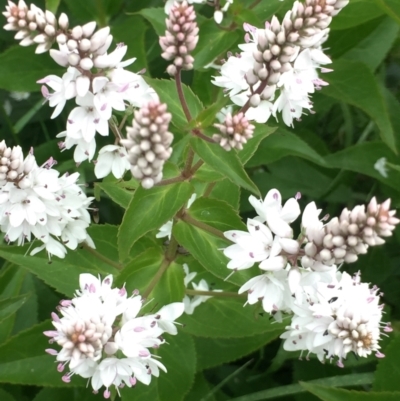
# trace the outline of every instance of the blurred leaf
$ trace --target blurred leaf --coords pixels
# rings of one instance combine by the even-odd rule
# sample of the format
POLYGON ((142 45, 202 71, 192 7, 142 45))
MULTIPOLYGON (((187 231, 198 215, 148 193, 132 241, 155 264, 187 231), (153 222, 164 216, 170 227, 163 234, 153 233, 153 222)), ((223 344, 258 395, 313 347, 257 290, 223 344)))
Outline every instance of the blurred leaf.
POLYGON ((34 47, 24 47, 16 45, 10 48, 0 54, 0 88, 9 91, 31 92, 40 91, 40 85, 35 82, 48 75, 53 74, 60 76, 64 73, 64 69, 55 63, 48 54, 42 54, 38 55, 34 54, 34 47))
POLYGON ((38 392, 33 401, 47 401, 51 400, 56 401, 94 401, 98 400, 98 396, 91 391, 87 388, 64 388, 60 389, 56 388, 44 388, 38 392))
POLYGON ((301 386, 311 393, 315 395, 319 398, 324 401, 344 401, 342 400, 351 401, 396 401, 400 399, 400 392, 374 392, 356 391, 352 391, 341 389, 337 389, 320 385, 301 382, 301 386))
POLYGON ((236 360, 245 356, 253 352, 279 337, 282 333, 282 328, 278 325, 276 329, 254 336, 242 338, 222 338, 209 338, 195 337, 195 341, 197 352, 197 369, 202 370, 206 369, 236 360), (207 350, 207 352, 202 352, 202 350, 207 350))
MULTIPOLYGON (((168 107, 168 112, 172 113, 172 123, 179 129, 184 129, 188 126, 188 122, 183 111, 179 98, 174 80, 166 80, 154 79, 144 76, 144 78, 149 85, 156 91, 161 101, 167 103, 168 107)), ((188 86, 182 84, 184 95, 189 109, 193 117, 197 116, 203 109, 203 107, 199 99, 188 86)))
MULTIPOLYGON (((353 374, 342 376, 337 376, 314 380, 307 382, 302 382, 299 384, 293 384, 274 388, 254 393, 231 399, 228 401, 260 401, 270 399, 274 399, 278 397, 292 395, 302 393, 306 391, 311 391, 310 389, 322 388, 322 385, 330 387, 323 387, 329 390, 331 387, 344 386, 369 385, 373 379, 373 373, 362 373, 360 374, 353 374)), ((352 399, 343 397, 336 400, 340 401, 353 401, 352 399)), ((336 390, 341 392, 345 392, 345 395, 352 393, 345 390, 336 390)), ((331 401, 331 399, 324 399, 324 401, 331 401)), ((370 401, 378 401, 378 399, 373 399, 370 401)), ((356 400, 359 401, 364 400, 361 398, 356 400)), ((369 394, 364 392, 361 394, 369 394)), ((332 391, 336 391, 334 388, 332 391)))
MULTIPOLYGON (((142 18, 136 15, 122 15, 120 14, 117 19, 112 21, 111 30, 116 43, 124 43, 128 48, 124 59, 136 58, 135 62, 126 69, 138 72, 144 68, 148 69, 145 44, 145 38, 147 27, 142 18)), ((113 0, 109 3, 115 2, 113 0)))
POLYGON ((390 16, 399 24, 400 24, 400 5, 398 1, 396 0, 375 0, 375 3, 379 5, 384 12, 390 16))
POLYGON ((379 158, 385 157, 390 162, 396 163, 396 158, 386 145, 380 142, 370 142, 359 144, 327 156, 325 159, 327 163, 330 167, 348 170, 367 175, 376 179, 397 190, 399 190, 400 172, 392 170, 388 173, 388 178, 383 177, 374 167, 374 165, 379 158))
POLYGON ((396 22, 387 17, 383 19, 369 35, 364 37, 364 39, 356 46, 351 49, 342 56, 345 59, 363 62, 365 64, 369 67, 371 71, 375 71, 377 68, 386 57, 398 35, 400 28, 396 22))
POLYGON ((385 357, 379 361, 377 369, 374 376, 373 391, 399 391, 400 395, 400 383, 399 379, 400 375, 399 359, 400 357, 400 336, 395 336, 391 341, 385 350, 385 357))
MULTIPOLYGON (((184 399, 184 401, 201 401, 210 391, 211 390, 209 384, 202 373, 197 373, 196 375, 194 384, 189 393, 188 393, 184 399)), ((216 400, 213 395, 212 396, 207 398, 207 401, 216 401, 216 400)))
POLYGON ((234 45, 239 39, 241 35, 236 31, 229 31, 223 30, 217 25, 213 19, 211 19, 199 24, 200 33, 199 31, 199 40, 193 53, 194 60, 194 69, 199 69, 203 68, 210 63, 214 61, 217 57, 221 55, 225 57, 227 52, 232 49, 234 45))
POLYGON ((166 12, 165 14, 164 8, 147 8, 140 10, 137 14, 141 15, 150 22, 156 32, 158 36, 164 36, 165 34, 166 29, 166 25, 165 21, 167 17, 166 12))
POLYGON ((274 134, 269 136, 260 143, 254 155, 247 164, 248 167, 252 167, 262 165, 267 165, 284 157, 290 155, 300 157, 322 166, 326 166, 325 160, 313 149, 305 142, 302 140, 300 136, 292 133, 288 130, 280 128, 274 134))
POLYGON ((0 300, 0 322, 7 318, 11 315, 15 313, 27 300, 29 298, 30 294, 23 294, 25 295, 16 296, 8 299, 2 300, 0 300))
POLYGON ((334 62, 333 66, 334 72, 327 74, 325 79, 331 84, 324 88, 323 94, 334 98, 342 102, 348 103, 361 109, 371 117, 378 126, 382 140, 393 150, 397 152, 395 140, 395 134, 392 127, 388 110, 382 92, 373 75, 366 65, 362 63, 348 60, 340 60, 334 62))
POLYGON ((224 201, 231 205, 235 210, 238 210, 239 206, 240 191, 240 187, 236 185, 229 180, 225 179, 220 181, 216 182, 210 194, 210 198, 217 199, 224 201))
POLYGON ((187 201, 193 192, 193 187, 187 182, 181 182, 179 183, 162 186, 156 186, 150 189, 145 189, 141 186, 136 190, 132 199, 127 209, 118 233, 118 247, 121 261, 126 259, 133 245, 138 239, 151 230, 159 228, 174 216, 177 212, 187 201))
POLYGON ((11 394, 0 388, 0 399, 3 401, 17 401, 11 394))
POLYGON ((332 30, 342 29, 346 29, 355 26, 359 25, 365 22, 376 18, 383 14, 383 12, 379 6, 369 0, 351 0, 349 4, 336 16, 333 19, 331 25, 332 30))
POLYGON ((259 147, 262 140, 268 136, 274 133, 277 129, 277 127, 271 127, 264 125, 256 124, 255 130, 252 138, 247 142, 242 150, 238 152, 239 157, 242 163, 245 164, 251 159, 259 147))
MULTIPOLYGON (((182 221, 178 221, 173 228, 173 233, 179 244, 181 245, 191 253, 195 259, 201 263, 205 269, 209 271, 216 276, 223 279, 227 277, 230 271, 227 267, 229 259, 223 254, 222 249, 230 245, 229 241, 215 236, 209 233, 182 221)), ((252 277, 250 270, 243 270, 232 275, 232 276, 226 280, 237 285, 241 285, 252 277)))
POLYGON ((248 176, 234 149, 228 152, 217 144, 207 142, 197 137, 193 137, 191 143, 196 153, 211 167, 216 171, 223 174, 235 184, 247 189, 257 195, 259 195, 258 189, 248 176))
POLYGON ((204 128, 208 127, 216 121, 216 116, 226 104, 229 98, 227 97, 223 97, 218 101, 214 103, 210 106, 206 108, 202 111, 200 113, 190 124, 191 127, 196 128, 194 127, 204 128))
POLYGON ((71 384, 64 383, 61 379, 62 374, 57 371, 55 363, 55 357, 45 353, 44 350, 49 347, 48 338, 43 335, 43 331, 49 330, 53 327, 49 319, 13 337, 7 342, 0 346, 0 382, 5 382, 15 384, 23 384, 41 386, 66 387, 67 386, 85 386, 86 380, 75 375, 71 384))
MULTIPOLYGON (((263 333, 268 333, 273 332, 275 337, 279 328, 282 332, 288 322, 276 323, 267 313, 263 316, 255 316, 254 312, 254 308, 247 306, 243 308, 244 299, 238 299, 214 297, 197 307, 194 315, 183 315, 179 321, 185 325, 184 331, 198 337, 202 337, 219 338, 219 342, 224 338, 236 338, 253 336, 263 333)), ((243 342, 247 341, 242 338, 243 342)))
POLYGON ((185 212, 196 219, 216 228, 221 231, 226 231, 234 229, 248 230, 237 213, 231 206, 224 201, 220 200, 201 197, 194 202, 192 206, 185 212))
MULTIPOLYGON (((261 1, 257 4, 255 6, 252 10, 258 17, 262 21, 270 20, 272 16, 277 14, 282 11, 286 11, 288 8, 287 4, 285 4, 280 0, 271 0, 267 1, 261 1)), ((248 8, 248 4, 247 0, 242 0, 238 2, 244 9, 248 8)), ((233 4, 233 6, 236 6, 236 0, 233 4)), ((242 10, 238 10, 239 13, 242 10)))
POLYGON ((57 10, 59 6, 61 0, 46 0, 46 10, 48 10, 55 14, 57 13, 57 10))
POLYGON ((14 126, 14 132, 18 134, 29 122, 32 118, 44 104, 44 100, 41 100, 38 102, 19 119, 14 126))

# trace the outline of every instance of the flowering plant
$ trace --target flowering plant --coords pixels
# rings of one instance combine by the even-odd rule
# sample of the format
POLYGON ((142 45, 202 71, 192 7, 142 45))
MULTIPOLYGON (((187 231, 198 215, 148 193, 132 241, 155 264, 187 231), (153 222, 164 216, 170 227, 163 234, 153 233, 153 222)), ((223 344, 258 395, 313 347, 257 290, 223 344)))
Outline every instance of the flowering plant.
POLYGON ((234 400, 240 401, 270 399, 284 395, 300 398, 307 392, 323 400, 400 399, 397 371, 399 304, 397 207, 400 201, 397 121, 400 105, 395 87, 400 81, 393 44, 399 33, 400 9, 394 2, 362 0, 260 0, 88 1, 45 1, 34 5, 21 0, 5 4, 4 51, 0 56, 0 87, 3 91, 2 136, 0 144, 0 258, 0 395, 6 400, 77 400, 106 399, 171 401, 234 400))

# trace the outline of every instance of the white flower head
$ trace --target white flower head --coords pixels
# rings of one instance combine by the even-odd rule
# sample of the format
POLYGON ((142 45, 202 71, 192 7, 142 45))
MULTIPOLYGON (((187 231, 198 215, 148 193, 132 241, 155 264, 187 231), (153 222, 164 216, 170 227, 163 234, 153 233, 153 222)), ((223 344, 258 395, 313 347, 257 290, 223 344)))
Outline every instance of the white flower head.
POLYGON ((95 174, 97 178, 101 178, 105 177, 111 173, 118 179, 122 178, 126 171, 130 169, 130 161, 129 163, 127 152, 125 148, 120 146, 114 145, 106 145, 99 151, 99 155, 95 167, 95 174))

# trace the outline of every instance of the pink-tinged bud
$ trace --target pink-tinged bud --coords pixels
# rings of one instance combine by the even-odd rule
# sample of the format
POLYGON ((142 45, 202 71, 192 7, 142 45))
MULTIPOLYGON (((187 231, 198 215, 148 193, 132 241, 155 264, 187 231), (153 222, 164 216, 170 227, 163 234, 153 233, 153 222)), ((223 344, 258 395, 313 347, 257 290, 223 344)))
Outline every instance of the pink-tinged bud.
POLYGON ((45 352, 53 356, 57 355, 58 353, 56 350, 52 349, 45 349, 45 352))

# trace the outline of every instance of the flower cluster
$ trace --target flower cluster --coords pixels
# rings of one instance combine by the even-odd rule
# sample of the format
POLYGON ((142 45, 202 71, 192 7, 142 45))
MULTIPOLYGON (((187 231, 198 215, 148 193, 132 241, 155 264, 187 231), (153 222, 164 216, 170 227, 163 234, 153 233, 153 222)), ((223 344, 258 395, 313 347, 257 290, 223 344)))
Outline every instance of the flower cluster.
POLYGON ((338 13, 348 2, 348 0, 307 0, 304 5, 296 0, 291 11, 287 12, 282 23, 274 16, 271 22, 267 22, 264 29, 259 29, 248 24, 244 24, 246 44, 239 45, 241 52, 235 56, 231 55, 223 65, 220 71, 221 75, 214 78, 213 83, 218 86, 222 87, 227 91, 232 102, 239 106, 249 120, 254 120, 260 123, 265 123, 271 115, 277 118, 277 113, 281 111, 283 120, 287 126, 293 126, 293 119, 300 119, 304 109, 312 110, 312 104, 308 95, 328 84, 319 78, 317 71, 326 72, 331 71, 321 67, 332 62, 322 51, 321 46, 327 38, 332 17, 338 13))
POLYGON ((80 288, 73 299, 61 301, 58 309, 60 314, 52 313, 54 330, 44 332, 50 339, 50 343, 57 343, 62 350, 47 349, 48 354, 55 355, 58 362, 57 371, 63 372, 67 364, 70 371, 61 378, 65 382, 69 382, 74 374, 90 379, 95 394, 104 386, 104 398, 110 398, 110 387, 114 385, 117 390, 125 385, 131 388, 138 381, 147 385, 151 382, 152 375, 158 377, 160 369, 166 371, 165 366, 151 352, 151 348, 157 349, 164 344, 163 333, 178 334, 174 321, 184 312, 184 303, 174 303, 164 306, 156 314, 140 315, 143 300, 136 290, 131 297, 124 288, 112 288, 112 276, 108 276, 102 281, 90 274, 80 274, 80 288))
POLYGON ((131 171, 133 176, 141 181, 143 188, 150 188, 162 179, 162 172, 164 163, 170 156, 172 152, 171 144, 173 140, 173 135, 168 130, 171 114, 167 112, 167 105, 157 99, 150 102, 135 112, 133 126, 127 128, 127 139, 122 139, 121 143, 125 146, 128 151, 128 155, 131 166, 131 171))
POLYGON ((88 198, 77 183, 79 173, 61 175, 51 167, 57 162, 50 158, 43 166, 38 166, 32 152, 24 159, 21 147, 8 148, 3 140, 0 147, 0 226, 7 242, 16 242, 19 246, 35 238, 44 244, 33 249, 31 254, 35 254, 45 248, 49 255, 55 255, 63 259, 66 253, 66 247, 70 249, 76 249, 79 243, 86 242, 89 246, 95 247, 86 230, 90 222, 90 216, 87 209, 93 198, 88 198))
POLYGON ((249 200, 259 216, 246 222, 248 231, 231 230, 224 233, 234 244, 224 249, 224 253, 230 260, 227 267, 235 271, 251 268, 256 263, 263 273, 252 278, 239 289, 239 293, 248 292, 248 304, 254 304, 261 300, 264 311, 273 314, 276 319, 282 320, 282 313, 293 313, 292 323, 288 332, 284 334, 285 346, 290 350, 307 350, 318 355, 321 360, 326 356, 330 358, 337 357, 341 366, 348 352, 353 351, 361 356, 365 356, 379 350, 381 309, 377 288, 370 290, 367 284, 360 283, 359 275, 351 280, 346 273, 338 273, 338 264, 355 262, 359 254, 366 253, 368 247, 385 243, 383 237, 390 236, 400 220, 395 217, 395 211, 390 209, 390 199, 379 205, 374 197, 367 207, 361 205, 354 207, 351 211, 344 209, 339 218, 333 218, 325 224, 319 218, 320 212, 313 201, 305 207, 302 217, 301 232, 296 240, 290 224, 298 218, 301 212, 298 202, 299 195, 290 199, 282 206, 282 199, 278 190, 271 189, 263 202, 251 196, 249 200))
MULTIPOLYGON (((148 86, 141 76, 124 68, 133 63, 136 59, 122 60, 127 51, 127 46, 120 43, 113 52, 108 53, 113 38, 108 26, 96 31, 96 22, 90 22, 82 26, 69 27, 69 20, 66 14, 61 14, 58 20, 50 11, 43 11, 31 3, 29 10, 24 0, 20 0, 17 5, 9 1, 4 14, 8 20, 5 29, 18 31, 15 37, 22 40, 19 44, 26 46, 36 43, 40 44, 35 51, 40 53, 50 50, 50 55, 56 63, 68 69, 62 76, 50 75, 38 81, 42 86, 42 94, 49 102, 50 107, 55 108, 51 117, 56 118, 62 111, 67 101, 75 98, 76 106, 68 116, 66 129, 57 136, 64 139, 58 144, 62 150, 75 147, 74 160, 78 163, 94 158, 96 149, 95 133, 105 136, 109 136, 109 122, 113 110, 125 111, 127 107, 140 107, 155 97, 155 91, 148 86), (59 50, 49 49, 57 41, 59 50)), ((108 144, 105 149, 100 150, 100 166, 95 171, 99 178, 111 172, 119 179, 128 168, 122 169, 126 163, 116 163, 117 167, 113 166, 116 156, 124 153, 124 149, 110 149, 108 144), (103 153, 110 153, 106 158, 103 153)), ((117 127, 113 127, 117 140, 121 139, 117 127)))
POLYGON ((179 69, 188 70, 193 69, 193 65, 194 59, 190 54, 195 48, 199 38, 198 35, 199 30, 196 21, 196 15, 194 11, 193 6, 189 6, 187 2, 183 1, 182 3, 175 3, 170 9, 168 18, 166 20, 166 25, 167 29, 164 37, 160 37, 159 42, 163 52, 162 57, 167 60, 173 60, 172 64, 168 66, 167 71, 171 76, 175 76, 179 69))

